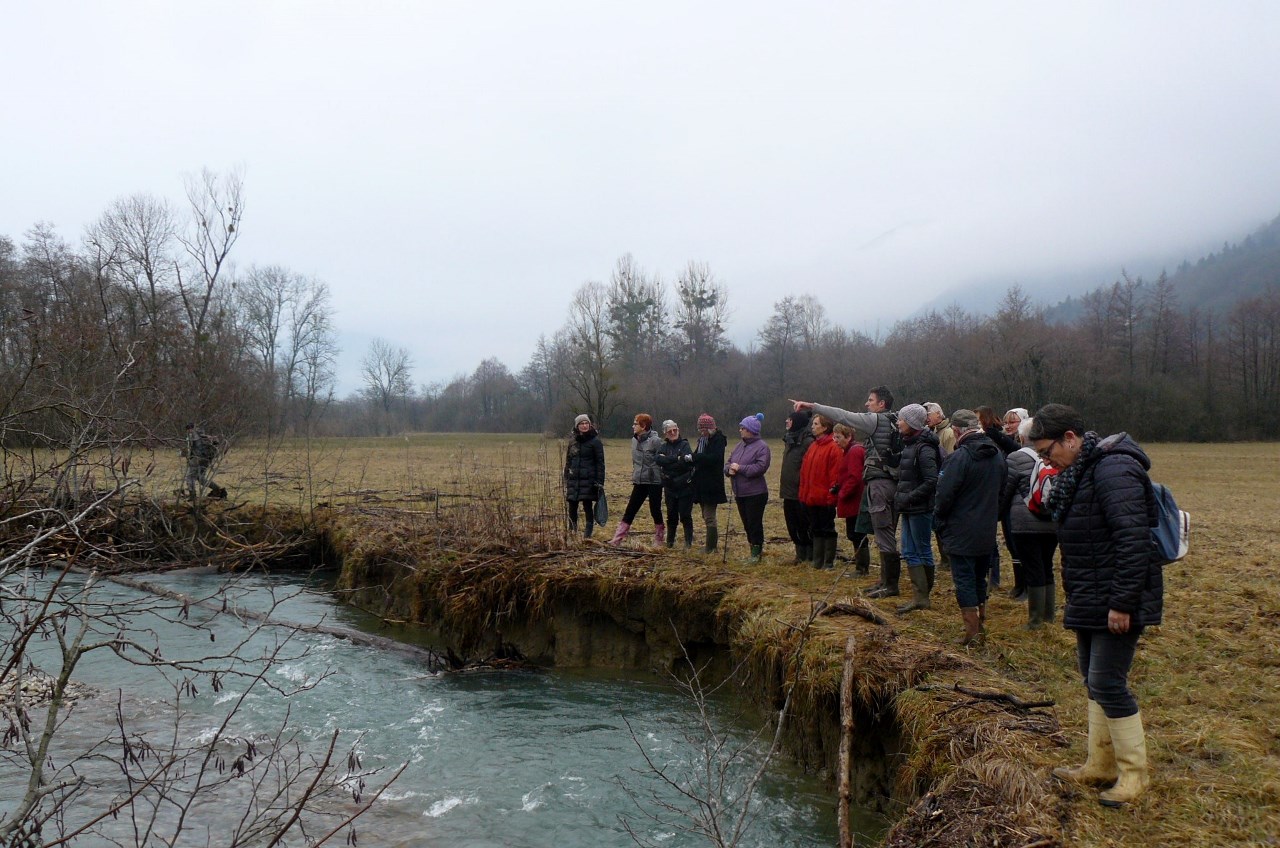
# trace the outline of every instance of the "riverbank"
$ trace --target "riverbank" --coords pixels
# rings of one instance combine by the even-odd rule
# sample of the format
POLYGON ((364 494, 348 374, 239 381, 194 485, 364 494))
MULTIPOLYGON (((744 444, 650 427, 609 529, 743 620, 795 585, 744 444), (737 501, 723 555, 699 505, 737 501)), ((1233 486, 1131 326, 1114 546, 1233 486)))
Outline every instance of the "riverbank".
MULTIPOLYGON (((389 621, 421 622, 459 652, 515 651, 548 664, 665 671, 679 666, 680 644, 717 674, 741 667, 737 686, 767 716, 789 684, 794 692, 787 752, 831 777, 838 743, 837 696, 846 637, 855 636, 856 795, 897 820, 884 844, 1074 845, 1275 844, 1280 838, 1280 688, 1273 682, 1280 663, 1280 542, 1273 530, 1280 445, 1151 445, 1155 479, 1170 485, 1193 520, 1192 554, 1166 569, 1166 624, 1144 635, 1131 680, 1144 713, 1153 781, 1150 791, 1127 810, 1104 810, 1091 792, 1059 786, 1048 776, 1051 767, 1083 758, 1085 698, 1073 665, 1074 638, 1058 626, 1024 632, 1025 608, 998 594, 991 603, 986 647, 965 652, 951 646, 961 630, 948 577, 940 573, 932 609, 901 619, 892 614, 896 601, 861 601, 856 583, 792 564, 776 504, 768 507, 764 563, 748 567, 736 515, 720 510, 726 557, 652 548, 651 537, 637 534, 622 552, 567 537, 556 498, 559 448, 555 444, 471 436, 434 436, 365 447, 370 451, 297 508, 250 489, 252 460, 235 456, 223 484, 232 487, 232 502, 207 504, 212 524, 190 525, 181 505, 166 520, 186 547, 181 558, 223 563, 328 561, 343 566, 350 600, 389 621), (1055 706, 1029 709, 955 689, 957 683, 974 693, 1000 693, 1025 702, 1052 700, 1055 706), (798 633, 820 601, 837 614, 817 616, 802 639, 798 633)), ((608 444, 608 491, 616 513, 627 491, 625 444, 608 444)), ((271 492, 299 492, 301 483, 273 477, 271 492)))

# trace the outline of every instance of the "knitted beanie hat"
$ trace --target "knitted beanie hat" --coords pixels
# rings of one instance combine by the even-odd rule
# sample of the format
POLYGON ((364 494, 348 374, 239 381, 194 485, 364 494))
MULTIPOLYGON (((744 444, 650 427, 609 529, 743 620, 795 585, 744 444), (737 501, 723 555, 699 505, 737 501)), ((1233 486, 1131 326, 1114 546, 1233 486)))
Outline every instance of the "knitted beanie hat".
POLYGON ((901 408, 898 413, 899 419, 906 423, 906 425, 915 431, 922 431, 927 425, 927 411, 923 405, 912 403, 901 408))
POLYGON ((575 428, 585 422, 590 424, 590 419, 589 415, 585 414, 579 414, 574 420, 574 424, 575 428))
POLYGON ((707 413, 702 413, 697 420, 697 429, 716 430, 716 423, 713 417, 707 413))

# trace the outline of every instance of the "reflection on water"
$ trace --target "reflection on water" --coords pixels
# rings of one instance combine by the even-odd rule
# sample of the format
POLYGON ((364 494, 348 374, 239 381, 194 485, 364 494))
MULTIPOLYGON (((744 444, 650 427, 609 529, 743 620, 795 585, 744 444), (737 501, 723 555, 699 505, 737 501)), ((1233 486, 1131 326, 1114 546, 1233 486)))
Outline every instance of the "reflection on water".
MULTIPOLYGON (((430 676, 410 657, 333 638, 268 626, 238 648, 246 661, 281 651, 267 678, 284 689, 304 682, 312 688, 290 697, 228 677, 219 692, 203 683, 194 697, 184 699, 185 716, 179 730, 189 743, 214 732, 233 704, 241 704, 231 727, 238 736, 273 733, 285 719, 315 756, 321 755, 334 729, 358 744, 363 766, 390 773, 406 762, 406 770, 357 825, 361 845, 546 846, 573 848, 632 844, 622 818, 645 840, 665 846, 707 845, 663 808, 688 803, 674 790, 655 780, 641 753, 673 775, 686 775, 703 753, 687 740, 701 738, 693 706, 667 685, 601 674, 499 672, 430 676)), ((100 653, 82 669, 79 678, 101 689, 102 697, 80 703, 55 756, 68 756, 108 730, 118 698, 134 731, 145 734, 172 733, 174 686, 155 674, 100 653)), ((777 762, 757 793, 755 818, 742 845, 834 845, 833 791, 777 762)), ((273 616, 293 621, 359 624, 359 615, 320 592, 302 591, 304 580, 276 577, 242 578, 232 603, 265 609, 277 600, 273 616)), ((198 656, 215 644, 221 651, 245 638, 253 623, 192 606, 186 627, 150 615, 143 624, 153 630, 167 657, 198 656)), ((184 593, 203 596, 216 592, 222 577, 189 572, 147 579, 184 593)), ((108 584, 97 590, 100 601, 126 604, 139 593, 108 584)), ((200 808, 200 827, 216 831, 229 809, 200 808)), ((14 771, 0 765, 0 798, 15 798, 14 771)), ((356 809, 349 796, 334 801, 334 813, 356 809)), ((748 739, 748 728, 741 724, 728 732, 739 744, 748 739)), ((880 822, 868 817, 859 821, 862 830, 877 831, 880 822)), ((748 758, 731 769, 740 778, 753 764, 748 758)), ((371 777, 366 797, 384 781, 371 777)))

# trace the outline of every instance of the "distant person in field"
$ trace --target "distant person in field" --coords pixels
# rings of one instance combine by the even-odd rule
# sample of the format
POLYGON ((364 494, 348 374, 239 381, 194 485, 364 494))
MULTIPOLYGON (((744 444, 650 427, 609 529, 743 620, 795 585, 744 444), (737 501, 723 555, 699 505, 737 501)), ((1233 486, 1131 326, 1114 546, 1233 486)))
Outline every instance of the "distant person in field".
POLYGON ((1088 429, 1074 408, 1050 403, 1037 411, 1028 435, 1039 456, 1059 469, 1047 504, 1057 528, 1066 601, 1063 626, 1075 632, 1079 669, 1088 693, 1088 753, 1084 765, 1053 770, 1057 778, 1087 785, 1112 785, 1100 793, 1101 804, 1118 807, 1139 797, 1149 785, 1144 729, 1139 706, 1127 682, 1142 630, 1161 623, 1163 602, 1162 570, 1150 533, 1157 520, 1157 509, 1148 474, 1151 463, 1144 451, 1124 432, 1103 438, 1088 429))
MULTIPOLYGON (((1009 594, 1010 599, 1019 602, 1028 601, 1027 583, 1024 565, 1010 526, 1010 518, 1008 509, 1001 509, 1001 528, 1006 548, 1010 554, 1014 579, 1009 594)), ((1020 451, 1024 444, 1018 434, 1021 423, 1029 418, 1029 412, 1024 408, 1016 407, 1008 410, 1004 415, 1002 427, 1003 433, 1018 445, 1020 451)), ((1015 450, 1006 455, 1012 456, 1019 451, 1015 450)))
POLYGON ((760 563, 763 553, 764 536, 763 519, 768 499, 768 488, 765 476, 771 462, 771 452, 766 442, 760 437, 763 418, 763 413, 741 419, 739 426, 740 443, 733 450, 722 472, 730 479, 739 514, 748 542, 750 551, 747 564, 760 563))
POLYGON ((868 516, 863 515, 861 510, 865 491, 863 476, 865 461, 865 449, 857 442, 855 431, 847 425, 836 424, 833 431, 833 438, 844 454, 836 479, 837 491, 837 518, 845 519, 846 535, 853 545, 856 574, 868 575, 870 551, 868 537, 872 530, 868 516), (859 523, 865 521, 865 526, 859 523))
POLYGON ((219 444, 218 440, 210 436, 194 423, 186 423, 184 445, 182 453, 186 460, 186 470, 184 481, 183 492, 193 497, 199 496, 203 488, 207 487, 209 498, 225 499, 228 493, 212 479, 212 466, 217 456, 219 444))
POLYGON ((964 623, 964 634, 958 644, 967 646, 982 643, 987 595, 987 573, 996 544, 996 530, 1000 497, 1007 472, 1005 458, 979 425, 978 417, 972 410, 958 409, 950 418, 956 437, 956 448, 944 461, 935 493, 934 526, 943 547, 948 553, 956 597, 964 623))
POLYGON ((813 560, 813 543, 808 512, 800 499, 800 486, 801 470, 805 455, 815 438, 810 426, 810 413, 806 411, 795 411, 787 418, 781 463, 779 495, 782 501, 784 519, 789 537, 795 549, 795 563, 805 562, 813 560))
POLYGON ((576 532, 578 527, 578 513, 580 504, 584 507, 585 516, 584 538, 591 538, 594 530, 595 506, 604 489, 605 473, 605 458, 603 445, 589 416, 581 413, 575 419, 573 436, 568 446, 563 473, 570 531, 576 532))
POLYGON ((639 413, 633 419, 632 456, 632 490, 623 516, 610 543, 617 546, 627 537, 633 521, 643 504, 648 500, 650 513, 655 525, 655 541, 661 545, 665 540, 665 529, 662 513, 662 479, 655 457, 663 439, 652 430, 653 417, 645 413, 639 413))
POLYGON ((678 522, 684 531, 684 548, 691 548, 693 540, 692 510, 694 497, 693 481, 694 469, 692 450, 688 441, 680 434, 680 430, 675 420, 665 420, 663 424, 663 441, 655 455, 655 460, 660 470, 666 508, 666 544, 668 548, 674 547, 678 522))
POLYGON ((899 460, 895 505, 900 517, 902 558, 906 561, 913 592, 912 600, 895 611, 901 615, 930 607, 930 596, 935 580, 935 565, 933 557, 933 515, 935 495, 942 459, 938 439, 927 424, 927 411, 921 404, 908 404, 900 409, 897 425, 903 438, 903 447, 899 460))
POLYGON ((812 563, 814 568, 831 569, 834 565, 839 535, 835 527, 838 487, 835 481, 845 456, 833 438, 834 422, 820 414, 812 417, 811 425, 814 441, 805 454, 801 469, 800 490, 801 500, 807 512, 813 547, 812 563))
POLYGON ((855 430, 863 444, 866 454, 864 478, 867 493, 865 509, 869 512, 881 565, 879 582, 868 591, 869 598, 898 596, 901 565, 897 535, 897 515, 893 504, 896 487, 896 460, 894 445, 901 439, 897 429, 897 416, 892 412, 893 396, 886 386, 877 386, 869 391, 863 414, 852 412, 836 407, 806 401, 792 400, 794 411, 808 411, 823 415, 837 423, 843 423, 855 430))
POLYGON ((705 553, 716 552, 718 545, 718 533, 717 512, 719 505, 727 503, 723 470, 728 439, 717 427, 715 420, 709 413, 702 413, 698 419, 698 441, 693 451, 694 476, 693 480, 694 502, 699 505, 705 529, 705 553))

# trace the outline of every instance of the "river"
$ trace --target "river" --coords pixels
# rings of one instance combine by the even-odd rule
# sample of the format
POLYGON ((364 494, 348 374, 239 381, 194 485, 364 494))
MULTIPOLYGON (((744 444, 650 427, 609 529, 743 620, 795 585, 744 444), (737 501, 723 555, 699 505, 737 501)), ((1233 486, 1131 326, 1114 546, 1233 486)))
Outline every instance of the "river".
MULTIPOLYGON (((144 578, 186 595, 212 598, 212 607, 192 606, 183 618, 180 605, 166 601, 163 615, 149 612, 154 596, 108 583, 93 588, 93 599, 117 614, 130 610, 131 625, 156 640, 169 660, 235 649, 243 669, 263 668, 263 656, 279 652, 263 679, 281 690, 224 675, 216 692, 207 677, 191 676, 197 691, 182 690, 179 676, 129 664, 104 651, 85 659, 76 676, 98 693, 77 703, 53 753, 54 762, 68 759, 112 732, 117 702, 132 733, 159 740, 174 734, 185 745, 209 739, 237 703, 227 732, 238 737, 266 739, 286 724, 310 757, 321 757, 334 729, 341 729, 339 748, 356 743, 362 770, 381 770, 366 778, 365 802, 401 764, 405 771, 355 824, 361 846, 544 846, 593 848, 636 844, 626 827, 647 844, 666 846, 708 845, 669 808, 690 806, 679 792, 657 780, 644 755, 683 780, 705 759, 705 736, 692 701, 666 681, 605 673, 494 671, 431 675, 414 656, 215 613, 227 578, 190 570, 144 578), (175 721, 175 700, 181 704, 181 718, 175 721)), ((754 814, 741 846, 827 846, 836 844, 833 790, 777 757, 754 795, 754 814)), ((226 591, 234 607, 272 608, 272 620, 340 625, 372 630, 374 624, 328 595, 321 577, 244 576, 226 591)), ((754 719, 743 718, 728 699, 716 698, 710 704, 715 731, 749 752, 733 766, 724 796, 737 793, 763 745, 751 741, 754 719)), ((178 844, 220 844, 215 834, 234 825, 243 804, 233 796, 224 803, 203 803, 194 813, 197 835, 178 844)), ((7 760, 0 764, 0 812, 8 809, 24 778, 7 760)), ((75 807, 83 816, 121 789, 108 773, 75 807)), ((855 813, 855 826, 866 835, 879 835, 884 824, 869 814, 855 813)), ((334 815, 356 808, 349 794, 330 802, 334 815)), ((41 666, 52 665, 49 642, 32 649, 41 666)))

